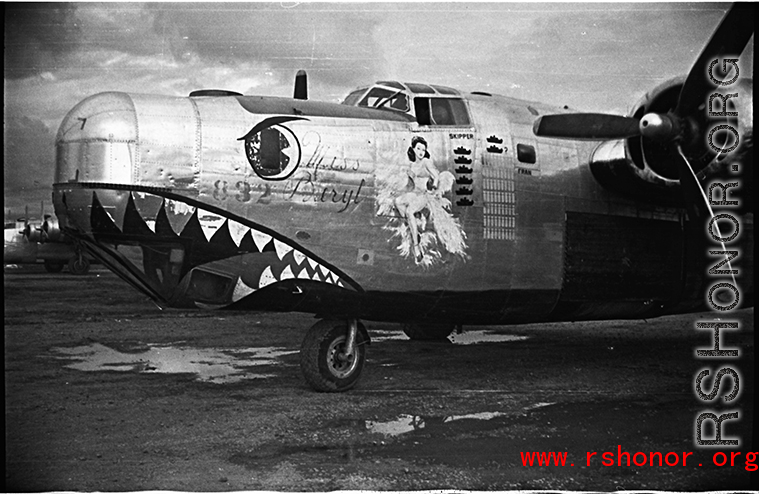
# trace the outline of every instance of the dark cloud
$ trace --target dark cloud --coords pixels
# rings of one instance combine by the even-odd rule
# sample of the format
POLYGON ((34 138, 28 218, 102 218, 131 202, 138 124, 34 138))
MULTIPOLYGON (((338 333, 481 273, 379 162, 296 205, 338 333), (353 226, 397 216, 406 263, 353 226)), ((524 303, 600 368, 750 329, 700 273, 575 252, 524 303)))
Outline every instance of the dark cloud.
POLYGON ((22 78, 43 72, 52 71, 63 66, 67 55, 78 49, 78 44, 80 37, 80 28, 76 16, 76 8, 74 4, 16 3, 5 3, 5 78, 11 79, 22 78))
POLYGON ((5 114, 4 181, 4 191, 6 207, 11 206, 18 207, 27 204, 38 204, 42 200, 48 203, 51 201, 52 184, 54 179, 55 159, 55 132, 51 131, 43 122, 23 115, 5 114))

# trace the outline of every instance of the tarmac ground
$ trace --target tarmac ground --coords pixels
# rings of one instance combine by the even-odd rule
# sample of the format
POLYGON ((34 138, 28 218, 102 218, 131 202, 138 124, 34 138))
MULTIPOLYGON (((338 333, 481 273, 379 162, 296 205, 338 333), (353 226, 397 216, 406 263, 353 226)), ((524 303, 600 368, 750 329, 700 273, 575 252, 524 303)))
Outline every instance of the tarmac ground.
MULTIPOLYGON (((40 268, 6 269, 4 279, 6 491, 123 491, 146 490, 211 491, 268 490, 291 491, 460 489, 473 490, 548 489, 559 490, 737 490, 749 488, 749 473, 759 461, 750 461, 754 406, 754 310, 744 308, 719 317, 741 322, 739 330, 723 331, 723 348, 739 348, 739 358, 698 359, 694 350, 714 345, 709 331, 695 330, 695 322, 716 320, 712 312, 646 320, 560 323, 489 327, 465 327, 466 332, 442 343, 409 341, 395 324, 365 322, 372 340, 362 379, 353 391, 335 394, 313 392, 301 377, 297 351, 313 317, 305 314, 162 310, 100 266, 87 275, 49 274, 40 268), (739 412, 739 419, 722 422, 722 439, 739 438, 740 447, 695 447, 696 419, 703 412, 739 412), (728 366, 740 375, 739 393, 731 403, 723 399, 736 386, 726 376, 714 401, 704 401, 695 393, 698 372, 711 368, 711 375, 728 366), (529 467, 529 453, 566 453, 565 465, 540 465, 537 456, 529 467)), ((713 376, 702 381, 703 393, 711 391, 713 376)), ((703 438, 715 437, 707 419, 703 438)))

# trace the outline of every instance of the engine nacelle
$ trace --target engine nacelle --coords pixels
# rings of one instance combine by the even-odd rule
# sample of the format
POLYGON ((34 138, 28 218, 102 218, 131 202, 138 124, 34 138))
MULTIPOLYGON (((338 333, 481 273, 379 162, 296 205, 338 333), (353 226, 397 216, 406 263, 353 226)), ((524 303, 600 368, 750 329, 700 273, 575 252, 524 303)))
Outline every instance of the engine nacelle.
POLYGON ((679 180, 668 178, 660 175, 647 166, 641 167, 630 157, 626 141, 622 140, 604 142, 595 149, 590 158, 590 168, 596 180, 607 189, 625 196, 641 199, 645 198, 649 202, 665 206, 673 206, 682 204, 682 197, 679 191, 679 180))
MULTIPOLYGON (((701 181, 723 176, 731 163, 738 161, 748 164, 753 155, 752 79, 743 79, 723 91, 716 87, 714 93, 739 95, 728 99, 730 108, 724 110, 718 102, 711 106, 709 96, 705 97, 704 104, 697 114, 678 119, 672 114, 678 103, 685 77, 679 77, 665 82, 646 94, 633 108, 631 117, 641 119, 648 114, 663 115, 665 119, 671 119, 683 132, 676 140, 666 140, 637 136, 622 140, 603 142, 593 153, 590 160, 590 168, 594 176, 605 188, 627 196, 643 198, 653 203, 663 205, 683 205, 679 182, 679 156, 677 150, 678 143, 682 148, 689 162, 701 181), (708 136, 711 129, 722 123, 728 123, 735 128, 740 136, 739 147, 730 153, 721 155, 709 145, 708 136), (709 117, 710 110, 716 113, 725 110, 738 112, 738 117, 709 117)), ((744 182, 752 183, 752 175, 744 177, 744 182)), ((724 132, 719 138, 719 142, 725 142, 724 132)), ((742 167, 747 173, 751 165, 742 167)))
POLYGON ((28 222, 24 228, 23 233, 26 238, 31 242, 40 243, 51 241, 60 241, 63 235, 57 218, 46 214, 44 220, 33 220, 28 222))
POLYGON ((43 241, 42 220, 31 220, 33 221, 28 221, 23 231, 24 236, 31 242, 39 243, 43 241))
POLYGON ((44 221, 42 225, 43 236, 46 241, 60 241, 63 236, 58 219, 53 216, 47 216, 44 221))

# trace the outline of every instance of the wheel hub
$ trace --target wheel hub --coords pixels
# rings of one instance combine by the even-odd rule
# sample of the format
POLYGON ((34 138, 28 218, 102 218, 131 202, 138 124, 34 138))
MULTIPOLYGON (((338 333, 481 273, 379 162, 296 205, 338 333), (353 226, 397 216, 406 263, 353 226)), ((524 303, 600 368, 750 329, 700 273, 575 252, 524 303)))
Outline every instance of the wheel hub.
POLYGON ((356 358, 357 352, 353 351, 351 355, 348 355, 346 351, 345 341, 345 337, 341 337, 334 340, 330 346, 330 350, 328 356, 328 366, 331 373, 339 378, 344 378, 351 374, 355 368, 358 362, 356 358))

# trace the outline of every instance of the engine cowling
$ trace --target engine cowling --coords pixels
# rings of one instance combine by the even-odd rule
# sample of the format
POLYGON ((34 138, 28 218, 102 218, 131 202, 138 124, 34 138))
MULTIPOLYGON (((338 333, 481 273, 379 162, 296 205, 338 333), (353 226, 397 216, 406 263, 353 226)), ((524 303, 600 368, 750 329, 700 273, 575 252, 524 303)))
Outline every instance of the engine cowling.
POLYGON ((42 226, 43 235, 46 241, 60 241, 63 235, 60 226, 59 222, 57 218, 53 216, 48 216, 43 223, 42 226))
POLYGON ((39 243, 43 241, 42 220, 32 220, 27 222, 24 228, 23 233, 26 238, 31 242, 39 243))
POLYGON ((60 241, 63 235, 58 221, 56 217, 48 215, 46 215, 43 220, 32 220, 27 223, 24 228, 23 234, 30 242, 43 243, 49 241, 60 241))
MULTIPOLYGON (((753 179, 752 161, 753 155, 753 85, 751 79, 744 79, 731 86, 728 91, 714 91, 723 94, 739 94, 729 99, 730 110, 739 113, 737 117, 710 117, 708 111, 720 112, 724 109, 718 103, 712 104, 707 97, 697 113, 681 119, 673 115, 686 77, 678 77, 662 84, 648 93, 634 106, 630 116, 646 125, 648 116, 658 117, 661 121, 651 122, 659 130, 671 125, 678 125, 682 137, 676 142, 656 138, 656 131, 620 140, 604 142, 595 149, 590 160, 590 168, 596 179, 609 190, 636 198, 644 198, 650 202, 662 205, 682 205, 682 194, 680 189, 677 153, 673 152, 673 146, 679 144, 701 182, 728 178, 730 165, 740 162, 745 165, 741 169, 744 186, 752 187, 753 179), (737 148, 728 154, 720 154, 709 145, 709 132, 723 122, 735 128, 740 138, 737 148)), ((713 133, 712 139, 728 146, 735 142, 727 131, 713 133)))

